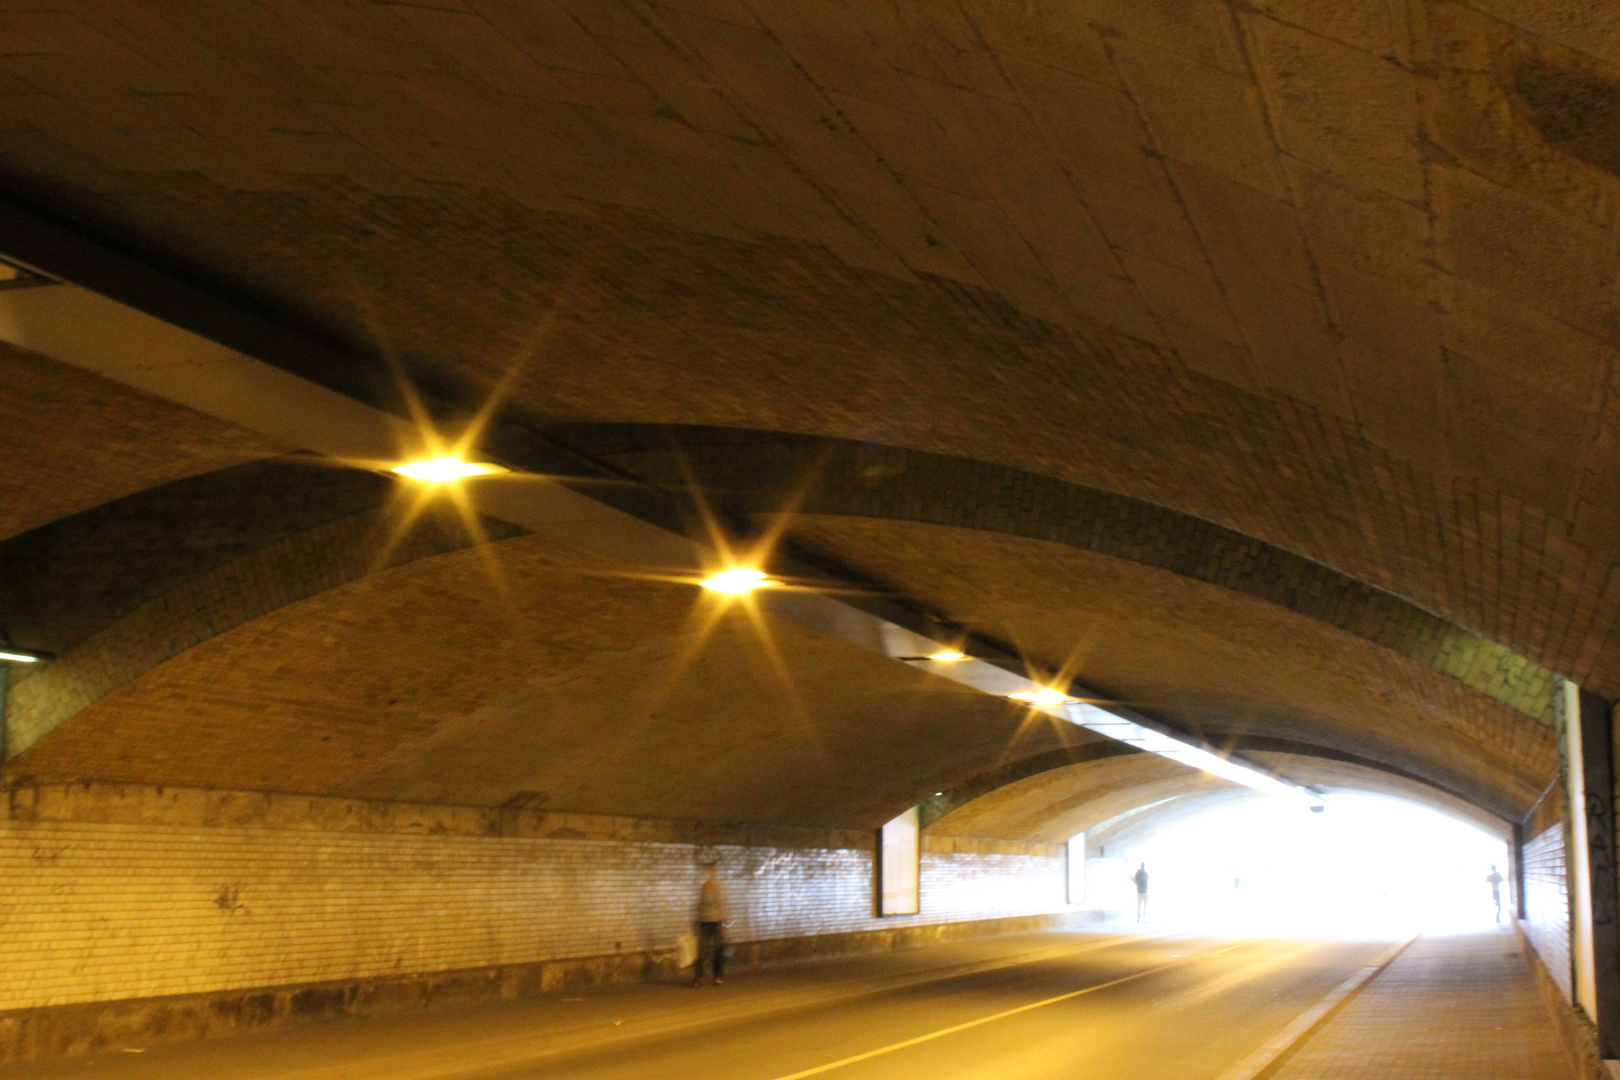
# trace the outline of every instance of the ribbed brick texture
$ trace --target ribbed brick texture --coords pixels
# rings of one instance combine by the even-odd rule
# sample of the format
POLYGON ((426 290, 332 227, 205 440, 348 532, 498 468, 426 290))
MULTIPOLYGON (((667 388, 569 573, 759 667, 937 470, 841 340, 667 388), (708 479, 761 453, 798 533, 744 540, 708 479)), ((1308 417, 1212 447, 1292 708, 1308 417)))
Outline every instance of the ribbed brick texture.
POLYGON ((1568 1000, 1572 1000, 1569 916, 1563 826, 1561 822, 1545 830, 1524 845, 1522 855, 1524 867, 1526 911, 1526 932, 1531 944, 1568 1000))
POLYGON ((1059 543, 1152 566, 1268 601, 1372 641, 1547 724, 1552 724, 1554 673, 1496 643, 1466 631, 1399 598, 1268 543, 1161 506, 1014 468, 868 443, 761 432, 657 428, 655 434, 629 426, 581 425, 562 429, 565 437, 655 482, 681 488, 692 471, 710 488, 724 490, 742 512, 769 513, 790 504, 807 513, 892 518, 996 532, 1059 543), (678 459, 667 451, 677 437, 683 439, 678 459), (807 475, 819 481, 806 489, 807 475))
MULTIPOLYGON (((602 839, 233 826, 15 820, 0 822, 0 916, 7 934, 7 962, 0 971, 0 1009, 410 974, 669 948, 690 919, 704 863, 720 863, 735 921, 730 934, 735 942, 1049 912, 1064 908, 1063 861, 1049 846, 946 839, 929 844, 922 861, 923 912, 915 917, 878 919, 872 916, 872 851, 858 846, 629 842, 602 839)), ((828 844, 855 839, 850 834, 822 833, 828 844)))
MULTIPOLYGON (((448 507, 433 507, 418 515, 416 527, 402 533, 398 507, 391 511, 359 511, 277 539, 217 565, 139 603, 80 642, 56 664, 16 679, 7 722, 8 756, 14 756, 94 702, 188 648, 277 609, 383 569, 466 547, 472 540, 448 507)), ((24 561, 14 569, 8 560, 35 544, 38 534, 31 534, 0 550, 0 564, 26 577, 34 568, 24 561)), ((6 608, 26 611, 28 604, 66 609, 71 603, 37 585, 39 596, 13 589, 26 603, 6 608)), ((71 551, 57 572, 85 580, 89 559, 75 559, 71 551)), ((489 523, 485 534, 501 540, 519 532, 515 526, 489 523)), ((145 498, 135 497, 133 511, 118 505, 85 517, 117 517, 115 511, 137 513, 145 498)), ((151 564, 123 571, 136 579, 157 577, 151 564)), ((93 523, 73 518, 53 531, 64 532, 93 523)), ((46 542, 46 558, 55 557, 46 542)))

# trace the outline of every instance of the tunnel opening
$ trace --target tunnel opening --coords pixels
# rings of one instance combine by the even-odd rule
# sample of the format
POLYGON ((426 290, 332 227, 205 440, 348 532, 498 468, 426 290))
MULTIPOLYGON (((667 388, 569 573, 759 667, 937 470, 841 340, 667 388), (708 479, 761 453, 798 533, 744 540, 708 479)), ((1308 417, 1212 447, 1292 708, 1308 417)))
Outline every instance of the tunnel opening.
POLYGON ((1187 815, 1160 804, 1149 814, 1125 815, 1091 831, 1086 870, 1088 902, 1107 911, 1112 921, 1137 922, 1137 870, 1146 867, 1148 897, 1142 919, 1147 925, 1237 934, 1266 933, 1328 938, 1391 938, 1418 933, 1461 933, 1512 924, 1512 877, 1506 840, 1468 822, 1402 798, 1367 793, 1337 793, 1320 814, 1286 800, 1259 797, 1219 802, 1187 815))

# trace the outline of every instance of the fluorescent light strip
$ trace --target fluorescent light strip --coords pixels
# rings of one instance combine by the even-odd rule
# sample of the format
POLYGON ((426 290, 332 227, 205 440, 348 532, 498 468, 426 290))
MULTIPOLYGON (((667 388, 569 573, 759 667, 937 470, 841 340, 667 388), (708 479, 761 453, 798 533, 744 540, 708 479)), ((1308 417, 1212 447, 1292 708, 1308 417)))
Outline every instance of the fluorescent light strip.
POLYGON ((46 654, 18 651, 0 648, 0 662, 37 663, 43 662, 51 658, 46 654))
POLYGON ((1064 708, 1067 719, 1081 727, 1148 752, 1171 759, 1263 793, 1301 799, 1311 804, 1323 805, 1322 798, 1306 789, 1289 783, 1252 767, 1235 762, 1203 748, 1141 725, 1082 702, 1070 702, 1064 708))

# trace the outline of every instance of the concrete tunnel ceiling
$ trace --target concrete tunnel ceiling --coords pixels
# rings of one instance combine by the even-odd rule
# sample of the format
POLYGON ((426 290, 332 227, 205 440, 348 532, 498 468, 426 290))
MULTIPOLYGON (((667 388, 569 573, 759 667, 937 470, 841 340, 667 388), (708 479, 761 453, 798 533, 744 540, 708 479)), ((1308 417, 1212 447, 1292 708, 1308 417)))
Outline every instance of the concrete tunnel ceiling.
MULTIPOLYGON (((602 424, 748 429, 904 458, 906 483, 931 470, 978 497, 1009 476, 1000 523, 942 517, 940 490, 818 489, 791 542, 965 623, 1215 738, 1289 737, 1516 819, 1553 777, 1552 673, 1620 697, 1620 474, 1613 386, 1620 41, 1578 3, 1416 3, 1412 17, 1300 3, 1099 3, 790 4, 477 6, 461 12, 379 5, 308 17, 208 2, 115 20, 91 9, 4 16, 18 55, 0 101, 0 187, 35 210, 273 318, 337 342, 365 366, 387 357, 470 409, 501 383, 505 413, 582 444, 602 424), (1155 537, 1196 533, 1236 563, 1027 527, 1066 505, 1074 523, 1117 511, 1155 537)), ((995 768, 1020 727, 1015 712, 785 630, 783 659, 834 749, 791 806, 772 806, 766 768, 716 764, 703 796, 646 781, 665 739, 714 749, 716 713, 759 735, 786 714, 694 690, 646 740, 585 717, 645 720, 605 673, 680 647, 689 591, 580 571, 582 557, 508 530, 480 549, 436 518, 387 561, 391 498, 371 481, 234 485, 240 467, 292 474, 287 445, 9 347, 0 356, 0 442, 24 468, 2 480, 0 560, 25 567, 66 545, 94 563, 96 536, 151 575, 151 590, 6 591, 3 627, 64 663, 17 682, 13 704, 46 711, 7 776, 122 779, 482 802, 544 794, 582 810, 859 824, 995 768), (491 690, 587 671, 599 682, 535 692, 570 716, 572 757, 489 766, 516 725, 544 723, 491 690), (442 668, 388 669, 339 715, 321 710, 315 682, 376 661, 381 627, 401 654, 444 643, 442 609, 468 612, 468 646, 442 668), (514 645, 475 584, 487 557, 504 565, 531 633, 514 645), (121 650, 164 606, 199 617, 168 649, 121 650), (591 792, 565 781, 586 760, 620 769, 591 792), (890 753, 861 749, 900 702, 890 753), (143 546, 130 531, 156 520, 187 523, 143 546), (287 514, 293 491, 342 514, 287 514), (351 741, 341 754, 310 745, 330 728, 351 741), (419 688, 415 705, 384 691, 395 677, 419 688)), ((740 631, 708 650, 719 686, 760 662, 740 631)), ((737 502, 748 528, 780 504, 737 502)), ((1019 754, 1052 752, 1032 728, 1019 754)))

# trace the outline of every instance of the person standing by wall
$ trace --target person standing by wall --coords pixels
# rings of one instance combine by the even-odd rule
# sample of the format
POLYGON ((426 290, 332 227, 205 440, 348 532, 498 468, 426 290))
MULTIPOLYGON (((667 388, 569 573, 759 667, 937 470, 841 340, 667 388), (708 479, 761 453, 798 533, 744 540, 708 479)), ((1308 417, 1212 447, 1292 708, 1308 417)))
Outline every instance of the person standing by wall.
POLYGON ((1149 876, 1143 862, 1132 876, 1137 891, 1137 923, 1145 922, 1147 911, 1149 876))
POLYGON ((727 912, 717 866, 710 865, 699 893, 696 919, 698 930, 698 949, 692 986, 697 987, 702 981, 707 960, 715 986, 723 983, 725 948, 723 928, 727 920, 727 912))
POLYGON ((1495 909, 1495 919, 1499 925, 1502 920, 1501 886, 1504 879, 1498 871, 1496 866, 1492 864, 1484 880, 1491 886, 1492 899, 1495 909))

